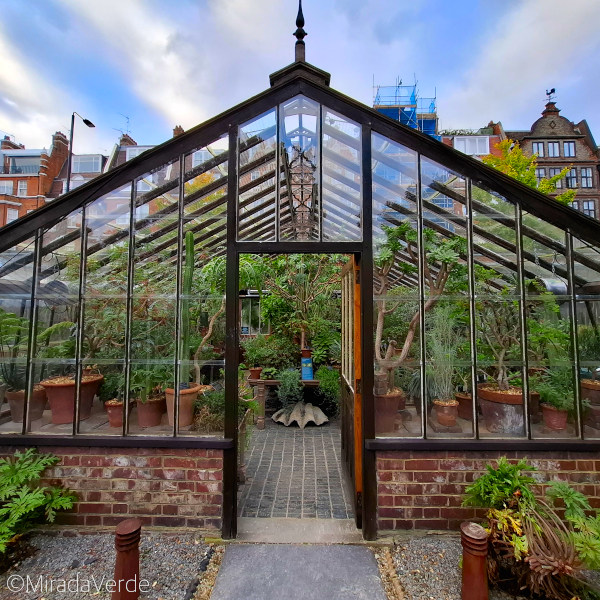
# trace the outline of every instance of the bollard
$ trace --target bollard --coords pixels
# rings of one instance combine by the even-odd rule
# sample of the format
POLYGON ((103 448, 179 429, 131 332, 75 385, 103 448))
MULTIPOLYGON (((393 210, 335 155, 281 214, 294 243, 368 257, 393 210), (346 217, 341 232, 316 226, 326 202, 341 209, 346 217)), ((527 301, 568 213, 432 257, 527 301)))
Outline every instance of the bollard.
POLYGON ((116 559, 114 579, 115 581, 115 587, 110 600, 138 600, 140 583, 139 578, 139 546, 142 522, 138 519, 128 519, 119 523, 116 529, 115 536, 116 559))
POLYGON ((486 562, 488 551, 488 546, 487 533, 483 527, 477 524, 469 522, 465 522, 461 524, 461 542, 463 549, 462 576, 462 600, 488 600, 488 586, 486 562))

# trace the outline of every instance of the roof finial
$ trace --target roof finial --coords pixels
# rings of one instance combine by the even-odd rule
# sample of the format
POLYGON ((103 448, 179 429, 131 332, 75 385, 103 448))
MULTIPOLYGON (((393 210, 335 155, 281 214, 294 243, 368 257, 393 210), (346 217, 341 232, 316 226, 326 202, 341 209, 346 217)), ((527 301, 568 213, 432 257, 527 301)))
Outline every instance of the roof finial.
POLYGON ((302 11, 302 0, 299 0, 299 7, 298 14, 296 19, 296 23, 297 29, 294 34, 297 39, 295 46, 295 62, 305 62, 305 44, 303 39, 307 34, 303 27, 305 22, 304 17, 302 11))

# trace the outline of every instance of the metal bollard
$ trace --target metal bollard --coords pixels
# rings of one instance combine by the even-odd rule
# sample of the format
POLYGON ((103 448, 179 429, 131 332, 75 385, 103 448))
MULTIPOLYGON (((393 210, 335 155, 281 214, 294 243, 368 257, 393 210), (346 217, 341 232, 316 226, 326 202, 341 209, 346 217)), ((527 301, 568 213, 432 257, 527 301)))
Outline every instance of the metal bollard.
POLYGON ((461 523, 461 542, 463 549, 462 576, 462 600, 488 600, 488 584, 486 562, 488 551, 488 546, 487 533, 483 527, 475 523, 469 522, 461 523))
POLYGON ((115 583, 115 587, 110 600, 138 600, 140 591, 139 562, 139 546, 142 522, 138 519, 128 519, 119 523, 116 529, 115 536, 116 560, 114 577, 115 583))

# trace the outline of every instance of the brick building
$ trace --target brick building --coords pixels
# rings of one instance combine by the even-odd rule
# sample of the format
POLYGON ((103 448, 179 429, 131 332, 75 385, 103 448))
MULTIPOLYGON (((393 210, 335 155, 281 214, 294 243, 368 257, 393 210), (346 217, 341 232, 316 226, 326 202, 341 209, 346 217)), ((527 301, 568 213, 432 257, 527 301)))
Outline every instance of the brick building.
POLYGON ((577 188, 577 194, 574 207, 591 217, 598 219, 600 191, 599 179, 600 153, 586 120, 575 123, 560 115, 560 110, 552 100, 546 104, 541 117, 532 124, 530 131, 506 131, 505 136, 519 142, 525 153, 538 155, 537 175, 539 179, 555 175, 568 166, 569 171, 564 179, 559 184, 556 195, 561 193, 566 188, 577 188))
POLYGON ((68 151, 68 140, 62 132, 56 132, 52 138, 52 143, 49 151, 45 149, 28 149, 5 136, 0 145, 0 227, 5 225, 44 205, 51 196, 54 181, 67 161, 68 151))

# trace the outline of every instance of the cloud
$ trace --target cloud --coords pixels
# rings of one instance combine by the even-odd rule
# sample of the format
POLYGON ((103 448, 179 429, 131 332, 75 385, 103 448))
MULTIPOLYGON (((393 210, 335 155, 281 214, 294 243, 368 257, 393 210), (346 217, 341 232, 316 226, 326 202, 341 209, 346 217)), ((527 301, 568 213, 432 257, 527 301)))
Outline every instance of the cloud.
POLYGON ((569 78, 574 70, 581 70, 585 62, 593 66, 599 43, 596 26, 600 21, 600 3, 583 0, 573 0, 566 6, 562 0, 527 0, 490 25, 488 34, 481 37, 483 45, 471 68, 461 77, 457 71, 453 84, 438 94, 443 128, 483 127, 490 119, 501 119, 506 128, 514 128, 514 120, 533 105, 541 108, 545 89, 569 78))

